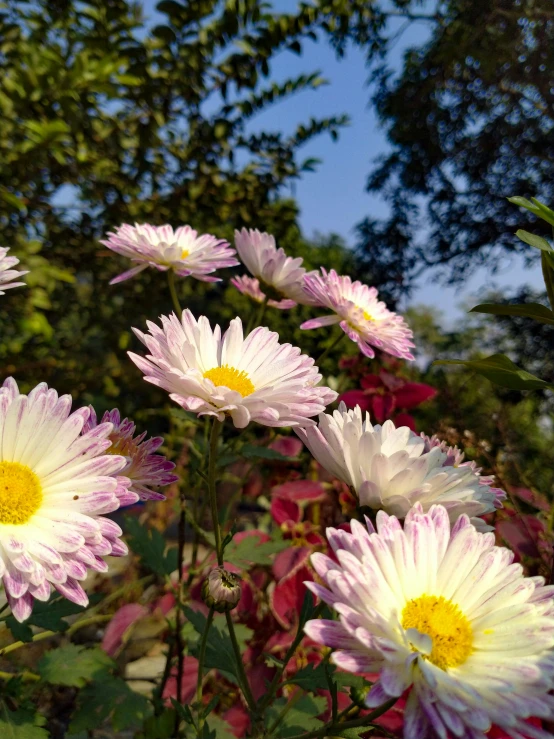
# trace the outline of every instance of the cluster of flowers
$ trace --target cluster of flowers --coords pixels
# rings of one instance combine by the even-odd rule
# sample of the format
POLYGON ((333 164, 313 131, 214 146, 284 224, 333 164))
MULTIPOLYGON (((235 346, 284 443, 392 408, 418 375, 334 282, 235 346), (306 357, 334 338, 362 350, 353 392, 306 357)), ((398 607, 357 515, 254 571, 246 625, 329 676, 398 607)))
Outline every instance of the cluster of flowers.
MULTIPOLYGON (((310 559, 320 581, 308 579, 307 586, 336 612, 338 620, 310 620, 304 630, 315 643, 333 648, 332 661, 343 670, 376 676, 366 706, 378 706, 409 691, 404 714, 404 737, 414 739, 431 736, 482 739, 493 722, 514 739, 551 736, 525 721, 531 716, 548 720, 554 718, 554 600, 554 586, 545 586, 542 577, 525 578, 511 551, 497 547, 481 516, 500 506, 504 494, 457 450, 388 421, 374 426, 358 407, 324 414, 338 394, 323 385, 315 361, 262 326, 244 337, 241 318, 234 319, 226 332, 186 310, 181 315, 161 316, 161 326, 148 322, 148 332, 134 331, 149 351, 145 357, 129 353, 148 381, 162 388, 185 410, 223 420, 228 416, 239 429, 253 422, 272 427, 292 427, 321 465, 351 489, 367 519, 325 531, 330 553, 314 552, 310 559)), ((172 464, 151 454, 158 442, 134 438, 134 426, 112 412, 98 425, 89 408, 70 413, 70 400, 41 384, 26 397, 10 378, 0 390, 0 560, 4 585, 16 617, 22 620, 30 614, 34 598, 47 599, 52 585, 74 602, 87 602, 79 582, 89 568, 102 570, 104 554, 122 554, 121 530, 102 515, 139 498, 152 498, 149 484, 170 481, 172 464)), ((376 290, 332 272, 306 273, 298 260, 288 258, 269 235, 245 230, 236 234, 237 251, 254 276, 237 279, 236 286, 257 300, 302 302, 331 309, 334 314, 305 322, 303 329, 338 323, 366 356, 374 356, 374 347, 409 360, 412 334, 401 318, 378 302, 376 290)), ((211 282, 214 269, 236 264, 229 244, 186 228, 123 226, 103 243, 131 259, 138 264, 115 280, 123 280, 150 266, 211 282)))

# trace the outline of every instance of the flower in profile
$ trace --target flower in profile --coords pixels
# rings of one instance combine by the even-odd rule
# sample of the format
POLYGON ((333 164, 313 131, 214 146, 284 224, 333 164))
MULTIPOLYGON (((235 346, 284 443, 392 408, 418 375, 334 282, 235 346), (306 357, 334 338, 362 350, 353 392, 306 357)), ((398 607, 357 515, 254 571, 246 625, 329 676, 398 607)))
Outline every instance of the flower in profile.
POLYGON ((300 349, 289 344, 280 344, 278 334, 262 327, 256 328, 244 339, 241 319, 236 317, 222 337, 219 325, 212 329, 207 318, 201 315, 198 322, 187 308, 180 321, 175 314, 161 317, 162 327, 148 321, 149 334, 133 329, 150 352, 145 358, 129 352, 131 359, 145 375, 145 379, 169 392, 171 399, 187 410, 202 415, 211 415, 222 421, 229 414, 237 428, 245 428, 250 421, 273 427, 307 425, 316 423, 310 418, 324 410, 338 395, 330 389, 316 386, 321 377, 311 358, 302 354, 300 349))
POLYGON ((372 359, 375 355, 374 348, 403 359, 413 360, 414 356, 411 352, 413 334, 401 316, 387 309, 386 305, 377 299, 377 288, 367 286, 346 276, 339 276, 333 269, 329 273, 321 267, 321 274, 315 273, 305 275, 304 288, 307 294, 312 297, 314 303, 331 309, 334 314, 309 320, 303 323, 300 328, 311 329, 328 326, 337 323, 350 339, 358 344, 360 351, 366 356, 372 359))
MULTIPOLYGON (((262 292, 258 278, 253 278, 246 275, 236 277, 232 277, 230 281, 240 292, 246 295, 256 302, 263 303, 267 298, 266 294, 262 292)), ((297 303, 294 300, 284 299, 278 301, 270 299, 268 302, 268 306, 283 310, 290 309, 295 307, 297 303)))
POLYGON ((19 271, 12 268, 19 264, 19 259, 13 256, 8 256, 9 249, 6 247, 0 247, 0 295, 5 295, 4 290, 20 286, 24 286, 25 282, 13 281, 29 273, 29 271, 19 271))
POLYGON ((350 532, 328 528, 327 536, 336 560, 316 552, 311 560, 324 586, 309 581, 305 584, 339 614, 340 621, 313 620, 306 623, 305 634, 319 643, 336 649, 331 658, 338 667, 353 673, 378 673, 379 678, 366 699, 368 707, 376 707, 410 689, 404 713, 404 739, 454 736, 463 739, 483 739, 493 723, 515 739, 527 736, 546 739, 552 735, 525 722, 528 717, 554 719, 554 697, 548 694, 554 689, 554 586, 545 586, 542 577, 524 578, 521 565, 513 564, 513 552, 494 545, 494 534, 478 532, 463 514, 451 529, 448 513, 442 505, 433 506, 426 514, 419 503, 407 515, 403 529, 397 519, 382 512, 377 515, 377 532, 368 520, 366 529, 354 519, 350 532))
POLYGON ((275 239, 272 235, 255 230, 244 229, 235 231, 235 246, 240 258, 251 274, 259 280, 259 288, 263 291, 263 295, 278 300, 289 299, 295 303, 310 305, 318 304, 304 289, 305 279, 307 275, 306 270, 302 267, 303 259, 288 257, 282 248, 277 249, 275 239))
MULTIPOLYGON (((427 510, 433 503, 441 503, 448 511, 453 521, 462 513, 475 517, 491 512, 497 507, 498 492, 483 481, 491 478, 481 478, 472 466, 456 466, 445 464, 449 454, 438 445, 426 451, 426 442, 407 427, 396 427, 389 419, 382 425, 372 425, 368 414, 363 415, 359 406, 349 411, 342 402, 337 412, 320 415, 318 426, 295 430, 317 461, 330 473, 350 486, 355 492, 361 505, 403 517, 417 501, 427 510)), ((472 518, 472 522, 482 530, 487 527, 479 518, 472 518)))
POLYGON ((126 464, 125 457, 105 453, 110 446, 111 423, 103 423, 81 435, 82 429, 89 416, 89 408, 82 408, 71 413, 71 395, 60 396, 42 382, 27 395, 21 394, 15 381, 9 377, 0 388, 0 548, 0 574, 14 617, 21 622, 32 613, 34 599, 46 601, 54 588, 71 601, 85 607, 89 601, 79 582, 86 577, 88 569, 104 572, 108 569, 102 557, 106 555, 119 556, 128 552, 121 540, 121 528, 102 515, 117 510, 125 499, 127 479, 117 477, 126 464))
POLYGON ((190 276, 205 282, 215 282, 221 279, 209 275, 218 269, 235 266, 239 264, 234 256, 235 252, 226 241, 209 234, 200 235, 188 225, 179 227, 175 231, 170 225, 154 226, 147 224, 137 224, 133 226, 125 224, 108 233, 108 238, 100 242, 111 250, 136 262, 134 267, 111 280, 110 284, 115 284, 131 278, 150 266, 162 271, 173 270, 180 277, 190 276))
MULTIPOLYGON (((136 426, 132 421, 126 418, 122 420, 117 408, 104 413, 101 424, 110 423, 113 427, 109 437, 112 445, 105 453, 120 455, 126 458, 127 464, 119 473, 130 481, 128 492, 130 496, 134 496, 134 500, 128 499, 124 504, 129 504, 141 500, 164 500, 165 496, 152 490, 151 486, 165 486, 176 482, 179 478, 170 472, 175 468, 175 464, 167 459, 162 455, 153 453, 163 444, 163 437, 154 437, 145 441, 146 432, 134 437, 136 426)), ((98 426, 96 413, 91 405, 89 418, 83 428, 83 434, 98 426)))

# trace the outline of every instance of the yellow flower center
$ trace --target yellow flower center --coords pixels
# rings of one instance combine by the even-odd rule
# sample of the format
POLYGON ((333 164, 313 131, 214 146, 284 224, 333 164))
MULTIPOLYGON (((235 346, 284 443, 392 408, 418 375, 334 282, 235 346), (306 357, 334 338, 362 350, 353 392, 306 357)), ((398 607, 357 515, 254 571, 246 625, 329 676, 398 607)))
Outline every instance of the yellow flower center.
POLYGON ((374 320, 372 316, 366 311, 363 311, 363 317, 365 321, 370 321, 374 320))
POLYGON ((241 371, 227 365, 213 368, 205 372, 203 376, 213 382, 215 386, 224 386, 241 394, 242 397, 248 396, 254 392, 255 388, 253 384, 245 371, 241 371))
POLYGON ((434 664, 441 669, 456 667, 464 663, 472 652, 473 644, 473 632, 469 621, 456 604, 442 596, 438 597, 423 595, 408 602, 402 611, 402 627, 406 629, 413 628, 431 637, 433 645, 431 653, 427 658, 434 664))
POLYGON ((187 250, 183 250, 181 255, 181 259, 184 259, 189 256, 190 252, 187 250))
POLYGON ((40 506, 43 498, 41 486, 38 478, 30 468, 20 463, 4 461, 0 463, 0 524, 12 524, 19 525, 27 523, 40 506))

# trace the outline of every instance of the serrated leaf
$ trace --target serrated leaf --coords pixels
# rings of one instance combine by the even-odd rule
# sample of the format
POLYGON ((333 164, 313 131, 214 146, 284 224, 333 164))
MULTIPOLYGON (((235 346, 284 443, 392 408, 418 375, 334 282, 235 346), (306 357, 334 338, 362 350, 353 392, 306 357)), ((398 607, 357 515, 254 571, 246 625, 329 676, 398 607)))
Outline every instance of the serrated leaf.
POLYGON ((520 229, 515 234, 519 239, 531 246, 540 250, 552 253, 553 249, 549 242, 544 238, 532 233, 528 232, 524 230, 520 229))
MULTIPOLYGON (((319 696, 303 695, 300 699, 287 713, 272 736, 278 737, 283 739, 299 734, 319 729, 324 726, 324 723, 316 717, 327 709, 327 701, 325 697, 319 696)), ((267 711, 265 717, 266 725, 271 726, 287 704, 287 699, 277 699, 267 711)))
POLYGON ((302 668, 291 677, 287 682, 297 685, 305 690, 309 692, 314 692, 319 689, 327 690, 329 687, 326 672, 326 666, 322 663, 316 666, 312 663, 310 663, 302 668))
POLYGON ((0 712, 0 737, 3 739, 49 739, 49 732, 39 726, 43 722, 43 718, 24 710, 10 711, 7 707, 5 703, 2 702, 0 712))
POLYGON ((240 567, 244 567, 249 564, 268 565, 272 563, 271 556, 290 546, 290 542, 283 539, 279 540, 273 540, 261 543, 257 537, 253 536, 247 536, 237 543, 233 541, 225 548, 224 560, 240 567))
POLYGON ((542 323, 550 324, 554 324, 554 312, 540 303, 527 303, 518 305, 490 304, 481 304, 471 309, 469 312, 481 313, 498 315, 526 317, 531 318, 542 323))
POLYGON ((49 651, 41 658, 38 664, 38 672, 45 681, 57 685, 63 685, 71 687, 84 687, 88 681, 98 677, 114 666, 113 660, 99 647, 89 649, 73 644, 69 644, 49 651))
POLYGON ((432 364, 439 365, 461 365, 485 377, 494 384, 511 389, 518 390, 554 389, 554 385, 548 383, 518 367, 507 357, 501 354, 496 354, 483 359, 471 360, 437 360, 432 364))
MULTIPOLYGON (((216 669, 230 676, 234 683, 238 675, 237 665, 230 638, 226 629, 225 618, 221 616, 213 620, 208 636, 204 666, 206 670, 216 669)), ((186 606, 182 609, 186 618, 193 626, 197 634, 203 634, 206 623, 206 617, 201 613, 186 606)), ((252 631, 247 627, 238 623, 235 627, 235 633, 240 647, 252 635, 252 631)), ((196 655, 198 648, 198 643, 192 651, 196 655)))
POLYGON ((31 642, 33 637, 33 632, 27 623, 20 623, 11 615, 6 618, 5 624, 10 630, 14 639, 26 643, 31 642))
POLYGON ((208 730, 215 739, 235 739, 235 736, 232 731, 230 725, 219 716, 215 714, 213 714, 208 717, 207 722, 208 730))
POLYGON ((248 459, 254 459, 259 458, 263 459, 284 461, 290 459, 275 450, 267 447, 257 446, 249 444, 245 444, 241 448, 239 453, 244 457, 248 459))
POLYGON ((141 726, 151 713, 151 705, 147 699, 131 690, 125 682, 119 678, 109 677, 100 682, 96 682, 86 687, 80 692, 78 700, 78 707, 74 714, 69 729, 70 733, 77 733, 81 731, 91 731, 98 728, 107 717, 112 716, 112 727, 114 731, 121 731, 133 726, 141 726))
POLYGON ((143 564, 157 574, 163 577, 170 574, 177 569, 177 549, 174 547, 166 551, 167 544, 165 539, 157 529, 148 529, 140 524, 137 519, 130 517, 125 517, 125 527, 131 550, 140 557, 143 564))

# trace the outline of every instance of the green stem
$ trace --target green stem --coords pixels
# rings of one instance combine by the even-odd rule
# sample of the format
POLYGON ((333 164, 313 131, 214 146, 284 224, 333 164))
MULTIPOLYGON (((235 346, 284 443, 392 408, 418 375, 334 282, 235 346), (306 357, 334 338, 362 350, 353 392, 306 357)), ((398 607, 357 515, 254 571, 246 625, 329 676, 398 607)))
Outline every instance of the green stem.
POLYGON ((201 708, 203 676, 204 666, 208 635, 210 630, 214 615, 214 609, 210 608, 201 640, 198 661, 198 671, 196 693, 196 701, 198 713, 198 727, 197 734, 199 738, 202 736, 203 721, 201 708))
POLYGON ((294 695, 290 698, 281 711, 271 726, 269 727, 268 731, 269 737, 273 734, 282 722, 288 713, 294 706, 299 700, 302 697, 303 693, 301 690, 297 690, 294 695))
POLYGON ((181 306, 179 300, 176 289, 175 282, 175 274, 173 269, 168 269, 167 273, 168 277, 168 284, 172 302, 177 315, 180 319, 183 311, 181 306))
MULTIPOLYGON (((297 633, 284 658, 281 665, 277 670, 267 690, 265 695, 257 709, 258 716, 262 714, 271 702, 278 687, 284 671, 288 663, 293 656, 304 636, 303 628, 304 624, 299 624, 297 633)), ((321 603, 316 609, 312 618, 317 619, 323 610, 325 604, 321 603)))
POLYGON ((398 698, 392 698, 369 714, 363 717, 349 721, 337 723, 332 722, 317 730, 311 732, 295 735, 288 738, 291 739, 322 739, 327 736, 332 734, 333 730, 344 730, 350 728, 354 728, 368 726, 376 719, 388 711, 396 702, 398 698))
POLYGON ((319 367, 322 361, 343 339, 347 335, 341 330, 340 334, 335 339, 321 354, 315 361, 315 365, 319 367))
POLYGON ((545 283, 548 298, 552 309, 554 309, 554 295, 553 272, 552 267, 548 258, 547 254, 545 252, 541 252, 541 264, 543 276, 545 283))
MULTIPOLYGON (((180 510, 178 529, 178 574, 177 605, 175 625, 175 640, 177 655, 177 700, 181 699, 184 668, 184 647, 181 632, 181 624, 183 592, 184 554, 186 527, 186 500, 184 491, 181 488, 179 492, 180 510)), ((180 737, 180 718, 176 714, 175 723, 175 737, 180 737)), ((168 653, 168 660, 172 659, 170 650, 168 653)))
POLYGON ((245 334, 248 335, 253 328, 260 326, 265 314, 267 308, 268 300, 267 295, 261 304, 257 314, 252 313, 248 322, 245 334))
POLYGON ((218 444, 218 439, 223 423, 214 418, 210 436, 208 474, 208 488, 214 534, 217 559, 219 567, 223 565, 223 555, 221 543, 221 534, 218 515, 216 487, 216 467, 218 444))
POLYGON ((226 620, 237 665, 238 676, 241 683, 241 688, 248 706, 250 710, 253 714, 256 713, 256 703, 251 692, 250 686, 245 672, 240 649, 234 628, 234 624, 230 612, 225 612, 226 620))

